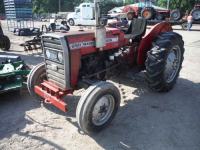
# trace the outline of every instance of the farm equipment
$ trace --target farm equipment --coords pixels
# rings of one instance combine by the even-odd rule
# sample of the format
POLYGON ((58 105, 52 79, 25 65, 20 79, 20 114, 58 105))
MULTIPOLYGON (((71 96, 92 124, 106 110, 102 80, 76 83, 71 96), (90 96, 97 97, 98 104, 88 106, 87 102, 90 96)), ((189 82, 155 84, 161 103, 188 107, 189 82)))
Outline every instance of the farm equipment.
POLYGON ((131 68, 132 74, 134 74, 144 70, 146 71, 146 80, 147 84, 153 91, 166 92, 172 89, 178 77, 182 65, 184 50, 184 43, 182 39, 182 36, 172 31, 172 27, 166 23, 160 23, 156 25, 146 34, 146 19, 133 19, 127 31, 126 31, 119 26, 116 28, 108 27, 99 27, 98 8, 95 2, 96 18, 96 26, 95 30, 84 30, 75 32, 50 34, 46 34, 42 36, 42 45, 44 56, 44 63, 40 63, 33 69, 31 71, 28 78, 28 88, 30 93, 35 99, 43 101, 48 104, 53 104, 64 112, 68 112, 67 105, 62 99, 65 95, 73 94, 74 90, 82 88, 88 88, 79 101, 76 112, 76 116, 80 127, 85 133, 90 134, 97 133, 105 129, 115 116, 120 106, 120 101, 121 97, 118 88, 113 84, 106 81, 116 74, 116 70, 128 68, 127 73, 131 68))
POLYGON ((23 88, 23 83, 26 79, 26 76, 30 73, 28 72, 31 72, 26 70, 26 66, 24 62, 23 62, 19 56, 12 56, 0 55, 0 94, 10 91, 16 90, 20 90, 20 92, 23 88))
POLYGON ((167 18, 171 17, 172 20, 176 21, 181 19, 183 15, 182 11, 178 9, 176 9, 170 12, 171 11, 167 9, 159 10, 159 9, 157 10, 154 8, 151 0, 139 0, 139 3, 138 7, 133 6, 129 5, 126 5, 124 8, 123 13, 128 13, 128 15, 129 19, 133 19, 132 18, 141 16, 142 18, 146 18, 148 20, 154 19, 161 20, 165 20, 167 18))
POLYGON ((1 21, 0 24, 0 49, 4 51, 8 51, 10 48, 10 39, 8 37, 4 35, 3 30, 1 26, 1 21))
POLYGON ((14 35, 21 36, 32 36, 36 35, 41 34, 40 29, 41 28, 32 28, 34 29, 26 28, 15 28, 14 31, 14 35))
POLYGON ((195 6, 194 7, 191 12, 192 15, 195 21, 196 21, 200 20, 200 1, 198 0, 196 0, 195 6))
POLYGON ((42 46, 41 40, 41 36, 44 32, 44 28, 46 30, 45 33, 49 32, 48 31, 47 26, 46 25, 42 25, 42 31, 37 34, 32 40, 29 40, 24 43, 20 44, 20 46, 24 47, 24 51, 27 52, 33 52, 31 51, 35 50, 38 51, 36 50, 41 49, 41 44, 42 46))

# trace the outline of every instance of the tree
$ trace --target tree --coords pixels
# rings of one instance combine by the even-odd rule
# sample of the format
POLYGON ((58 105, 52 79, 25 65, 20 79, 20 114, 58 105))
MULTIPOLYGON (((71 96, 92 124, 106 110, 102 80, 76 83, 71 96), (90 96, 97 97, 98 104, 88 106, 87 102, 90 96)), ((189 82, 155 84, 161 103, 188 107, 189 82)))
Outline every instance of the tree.
POLYGON ((138 0, 125 0, 125 4, 128 5, 133 4, 138 2, 138 0))
MULTIPOLYGON (((176 8, 180 9, 184 12, 187 10, 191 11, 194 6, 195 2, 195 0, 189 0, 191 1, 185 0, 170 0, 170 4, 169 7, 172 11, 172 9, 176 9, 176 8)), ((158 6, 166 8, 167 6, 167 0, 158 0, 157 5, 158 3, 158 6)))
POLYGON ((107 14, 109 10, 110 10, 115 7, 118 7, 123 6, 123 0, 118 0, 118 2, 117 2, 114 0, 115 1, 111 0, 106 0, 100 3, 101 13, 103 14, 107 14))

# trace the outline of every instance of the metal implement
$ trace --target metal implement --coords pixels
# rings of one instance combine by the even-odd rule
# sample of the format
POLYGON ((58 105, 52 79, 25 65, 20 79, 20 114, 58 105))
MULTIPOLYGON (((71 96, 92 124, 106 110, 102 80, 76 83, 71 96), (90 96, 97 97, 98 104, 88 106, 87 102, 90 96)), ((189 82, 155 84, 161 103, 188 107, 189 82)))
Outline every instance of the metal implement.
POLYGON ((44 29, 46 34, 48 31, 47 26, 46 25, 42 25, 42 29, 41 32, 37 33, 37 35, 31 40, 29 40, 24 43, 20 44, 20 46, 24 47, 24 51, 27 52, 31 51, 32 52, 33 50, 37 50, 36 51, 41 49, 41 43, 42 45, 41 40, 41 36, 44 32, 44 29))
POLYGON ((24 51, 26 52, 36 50, 41 49, 41 37, 40 36, 36 36, 36 38, 35 36, 33 40, 29 40, 22 44, 19 45, 23 47, 24 47, 24 51))
POLYGON ((2 64, 0 66, 0 94, 6 92, 13 90, 22 90, 23 86, 23 82, 26 80, 26 76, 28 75, 30 71, 27 71, 25 67, 26 66, 24 62, 18 57, 16 56, 10 56, 0 55, 0 59, 2 64))

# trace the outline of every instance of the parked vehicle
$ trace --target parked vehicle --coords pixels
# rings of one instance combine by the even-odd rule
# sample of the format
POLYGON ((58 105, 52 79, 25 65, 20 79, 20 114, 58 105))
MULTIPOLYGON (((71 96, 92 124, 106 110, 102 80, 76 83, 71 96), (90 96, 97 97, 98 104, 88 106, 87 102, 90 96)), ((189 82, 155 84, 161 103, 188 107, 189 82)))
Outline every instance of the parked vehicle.
POLYGON ((96 21, 95 23, 95 20, 94 3, 83 3, 79 5, 80 6, 75 8, 75 12, 71 13, 68 14, 67 19, 68 22, 70 26, 79 25, 95 25, 96 21))
POLYGON ((139 0, 139 4, 138 7, 133 6, 129 5, 126 5, 124 8, 123 13, 128 13, 129 20, 135 17, 139 17, 140 16, 147 19, 148 20, 154 19, 161 20, 165 20, 165 18, 169 18, 169 16, 172 20, 176 21, 181 19, 183 15, 182 11, 178 9, 171 11, 167 9, 161 9, 163 10, 156 9, 154 8, 151 0, 139 0))

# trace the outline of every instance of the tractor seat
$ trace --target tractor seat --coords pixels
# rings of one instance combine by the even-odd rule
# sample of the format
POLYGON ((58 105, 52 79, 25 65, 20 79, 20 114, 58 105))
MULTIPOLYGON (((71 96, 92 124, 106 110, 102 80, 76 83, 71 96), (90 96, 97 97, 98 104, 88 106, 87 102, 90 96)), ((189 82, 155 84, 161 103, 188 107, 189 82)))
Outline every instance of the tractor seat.
POLYGON ((132 21, 126 33, 125 34, 125 39, 135 39, 142 38, 145 34, 146 30, 146 26, 147 22, 146 19, 138 18, 140 19, 136 19, 132 21))

